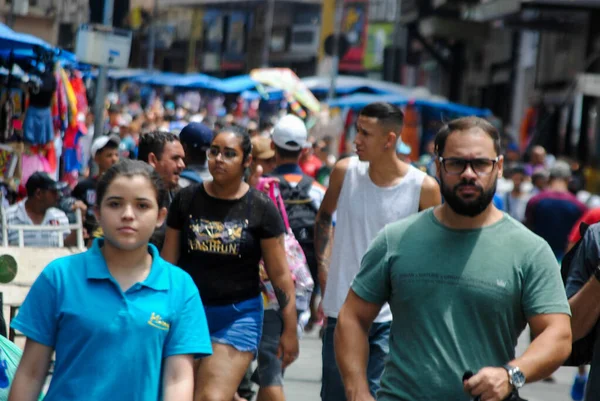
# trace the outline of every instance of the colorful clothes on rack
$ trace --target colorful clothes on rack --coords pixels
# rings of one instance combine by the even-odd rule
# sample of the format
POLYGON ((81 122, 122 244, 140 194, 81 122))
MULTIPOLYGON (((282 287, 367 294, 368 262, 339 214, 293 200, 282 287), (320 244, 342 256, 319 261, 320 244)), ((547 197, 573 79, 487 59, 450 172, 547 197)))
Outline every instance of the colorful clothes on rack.
POLYGON ((30 105, 26 113, 24 124, 24 141, 33 144, 46 144, 52 141, 54 137, 54 128, 52 122, 51 108, 40 108, 30 105))

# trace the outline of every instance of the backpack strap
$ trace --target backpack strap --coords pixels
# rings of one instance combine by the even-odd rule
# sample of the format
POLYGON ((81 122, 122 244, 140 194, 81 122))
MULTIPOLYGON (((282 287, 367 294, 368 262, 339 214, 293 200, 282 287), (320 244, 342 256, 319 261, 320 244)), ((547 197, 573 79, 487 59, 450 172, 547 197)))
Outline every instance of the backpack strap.
POLYGON ((273 181, 269 189, 269 196, 276 206, 280 212, 282 216, 285 226, 287 232, 290 228, 289 220, 281 192, 278 182, 273 181))
POLYGON ((314 180, 310 177, 304 174, 303 174, 301 179, 298 183, 295 188, 292 188, 289 182, 285 179, 283 175, 279 175, 275 176, 280 180, 280 190, 282 186, 286 191, 290 190, 299 192, 302 196, 302 199, 287 199, 283 198, 284 205, 300 205, 309 204, 316 211, 312 197, 310 195, 310 191, 312 187, 314 180))

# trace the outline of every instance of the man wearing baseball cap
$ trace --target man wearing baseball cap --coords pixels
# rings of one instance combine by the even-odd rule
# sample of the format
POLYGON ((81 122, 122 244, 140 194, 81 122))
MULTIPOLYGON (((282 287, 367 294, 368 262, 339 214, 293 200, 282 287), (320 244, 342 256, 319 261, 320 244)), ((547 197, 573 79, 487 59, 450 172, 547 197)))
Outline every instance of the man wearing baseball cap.
POLYGON ((79 182, 72 192, 73 197, 83 202, 86 206, 84 224, 88 233, 93 233, 97 227, 97 222, 93 211, 96 200, 96 187, 98 180, 108 169, 119 161, 119 150, 120 140, 119 135, 103 135, 94 140, 91 147, 91 155, 98 168, 98 174, 94 176, 79 182))
POLYGON ((180 142, 183 146, 185 155, 184 161, 186 166, 180 175, 179 182, 179 186, 184 188, 194 183, 198 183, 212 180, 207 164, 207 152, 213 139, 213 131, 208 127, 201 123, 192 122, 185 126, 181 131, 179 135, 180 142))
MULTIPOLYGON (((59 184, 44 172, 36 172, 28 178, 25 186, 27 193, 27 198, 9 207, 6 211, 7 225, 56 226, 62 225, 68 226, 69 222, 65 213, 56 207, 59 199, 59 184)), ((74 246, 76 242, 76 232, 66 228, 60 231, 23 231, 24 246, 33 247, 59 247, 59 237, 63 236, 65 246, 74 246)), ((8 229, 8 243, 12 246, 18 246, 19 231, 8 229)))
POLYGON ((270 138, 262 136, 256 136, 251 139, 252 147, 253 170, 258 169, 259 165, 262 170, 262 174, 271 174, 276 167, 275 160, 275 151, 272 146, 272 141, 270 138))
MULTIPOLYGON (((304 173, 299 164, 302 151, 308 143, 308 135, 306 127, 303 121, 294 115, 289 114, 281 118, 274 127, 272 136, 276 167, 272 174, 279 179, 282 197, 286 202, 286 210, 289 216, 296 216, 300 218, 290 218, 290 225, 305 254, 314 282, 318 283, 316 259, 313 238, 315 219, 320 206, 325 194, 326 188, 304 173)), ((314 297, 317 292, 315 288, 310 304, 311 316, 306 328, 308 330, 319 321, 316 303, 314 297)))

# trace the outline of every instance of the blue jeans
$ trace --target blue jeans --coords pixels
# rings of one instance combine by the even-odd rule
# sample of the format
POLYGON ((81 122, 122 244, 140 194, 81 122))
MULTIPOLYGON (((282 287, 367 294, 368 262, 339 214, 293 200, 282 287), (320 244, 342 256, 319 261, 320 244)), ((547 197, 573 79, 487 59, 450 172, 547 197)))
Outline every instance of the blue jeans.
MULTIPOLYGON (((322 378, 321 397, 322 401, 346 401, 345 391, 341 377, 336 362, 334 348, 334 333, 337 319, 329 317, 324 332, 322 354, 322 378)), ((389 351, 389 337, 391 322, 373 323, 370 330, 369 337, 369 358, 367 370, 367 377, 371 394, 375 397, 376 393, 379 389, 380 385, 380 380, 389 351)))

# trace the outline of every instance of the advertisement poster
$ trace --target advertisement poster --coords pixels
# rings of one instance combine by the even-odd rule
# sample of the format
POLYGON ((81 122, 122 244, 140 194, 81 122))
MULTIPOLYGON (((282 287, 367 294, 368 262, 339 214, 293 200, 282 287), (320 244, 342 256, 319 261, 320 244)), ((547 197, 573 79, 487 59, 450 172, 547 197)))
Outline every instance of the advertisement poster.
POLYGON ((228 16, 229 24, 228 22, 227 40, 221 64, 221 69, 226 70, 243 70, 245 63, 245 54, 246 24, 247 14, 242 12, 231 12, 228 16))
POLYGON ((344 12, 342 27, 342 32, 344 32, 350 43, 350 49, 340 63, 340 68, 345 70, 356 71, 363 70, 363 60, 365 53, 367 39, 368 15, 368 3, 365 1, 357 1, 355 0, 346 2, 344 12))
POLYGON ((368 34, 367 45, 365 53, 363 65, 366 70, 377 71, 382 69, 384 61, 384 51, 386 47, 392 44, 392 37, 394 29, 394 25, 390 23, 370 23, 368 29, 368 34))

